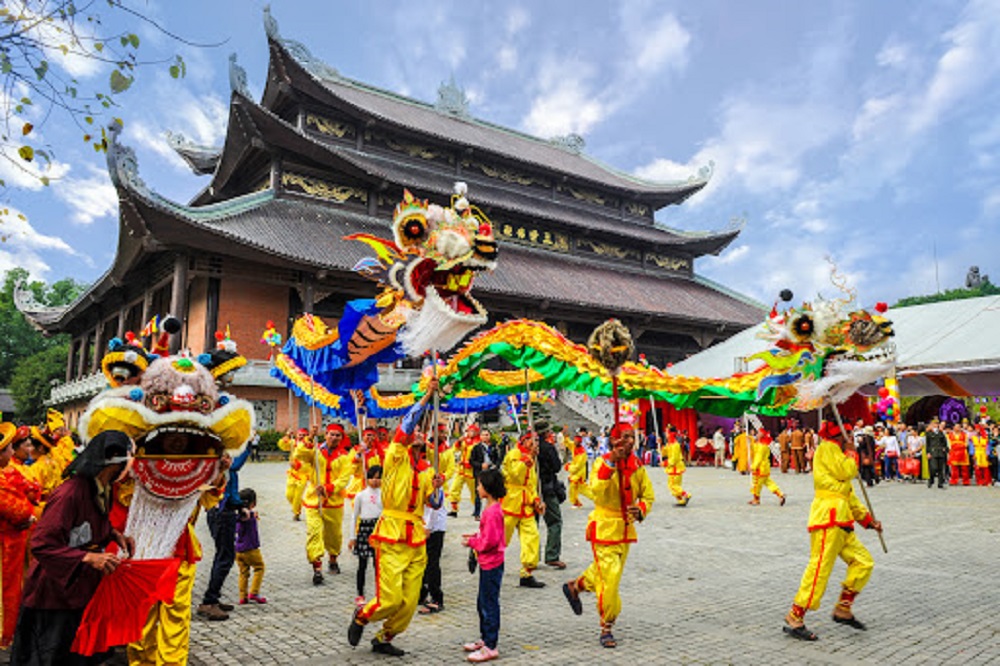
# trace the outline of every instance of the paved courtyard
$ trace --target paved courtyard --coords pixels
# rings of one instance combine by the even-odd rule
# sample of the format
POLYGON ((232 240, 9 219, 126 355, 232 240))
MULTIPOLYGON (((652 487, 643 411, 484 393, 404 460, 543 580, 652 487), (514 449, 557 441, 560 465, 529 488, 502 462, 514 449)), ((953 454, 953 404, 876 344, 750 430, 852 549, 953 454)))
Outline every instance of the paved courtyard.
MULTIPOLYGON (((558 586, 588 564, 590 551, 583 537, 587 511, 564 508, 564 572, 543 569, 537 576, 549 585, 541 591, 517 588, 517 542, 508 552, 502 600, 501 658, 503 663, 851 664, 878 663, 986 664, 1000 660, 1000 631, 996 622, 1000 512, 1000 488, 927 489, 923 484, 884 483, 870 491, 877 515, 884 522, 889 554, 882 554, 874 531, 860 534, 877 562, 872 581, 856 603, 856 612, 870 627, 862 634, 828 619, 845 568, 839 562, 820 610, 807 618, 821 639, 812 645, 792 640, 781 632, 782 618, 797 587, 807 556, 806 519, 812 492, 810 476, 774 475, 790 499, 784 508, 766 494, 761 507, 748 507, 749 478, 724 469, 694 468, 685 477, 685 487, 695 496, 687 508, 673 507, 661 469, 651 469, 658 502, 640 530, 640 544, 633 546, 622 585, 624 610, 616 627, 617 650, 602 649, 597 642, 597 620, 592 596, 585 596, 584 616, 572 615, 558 586)), ((192 664, 371 664, 389 659, 369 652, 370 627, 357 650, 347 646, 345 634, 353 606, 355 559, 342 556, 344 573, 314 588, 304 554, 305 522, 292 522, 284 496, 284 463, 248 464, 240 483, 258 490, 263 550, 267 566, 263 589, 269 605, 238 607, 226 623, 193 622, 192 664)), ((399 663, 460 663, 463 642, 477 637, 476 577, 469 575, 458 535, 476 530, 465 503, 459 518, 450 520, 443 561, 446 610, 434 616, 418 616, 396 643, 409 652, 399 663)), ((198 526, 206 547, 206 562, 199 568, 196 601, 204 590, 213 549, 203 522, 198 526)), ((232 602, 237 598, 235 567, 223 594, 232 602)))

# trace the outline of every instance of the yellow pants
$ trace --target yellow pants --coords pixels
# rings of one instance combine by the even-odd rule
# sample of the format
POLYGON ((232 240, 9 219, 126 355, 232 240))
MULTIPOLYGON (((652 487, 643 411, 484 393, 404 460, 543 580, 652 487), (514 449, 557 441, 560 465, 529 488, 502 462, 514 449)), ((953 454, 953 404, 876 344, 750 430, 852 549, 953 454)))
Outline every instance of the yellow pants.
POLYGON ((449 498, 453 509, 456 511, 461 500, 462 488, 469 488, 470 501, 474 506, 477 493, 475 480, 471 475, 471 471, 469 472, 470 476, 463 476, 463 472, 457 473, 452 482, 449 498))
POLYGON ((520 577, 524 578, 529 576, 538 567, 540 539, 537 523, 534 516, 519 518, 514 516, 504 515, 505 541, 509 546, 513 534, 516 528, 520 541, 520 577))
POLYGON ((609 626, 614 623, 621 611, 622 604, 619 594, 619 587, 624 567, 628 556, 630 543, 605 545, 592 544, 594 560, 577 580, 578 590, 594 592, 597 597, 597 607, 602 626, 609 626))
POLYGON ((569 495, 569 499, 572 505, 577 505, 581 504, 579 500, 580 496, 591 498, 591 495, 587 484, 586 479, 574 480, 570 479, 569 495))
POLYGON ((414 547, 403 543, 388 544, 374 540, 376 596, 364 608, 359 615, 370 623, 385 620, 381 629, 375 636, 380 640, 389 641, 408 627, 418 604, 423 576, 427 563, 426 549, 424 545, 414 547))
POLYGON ((770 475, 762 476, 754 474, 752 484, 752 494, 755 499, 759 499, 762 487, 765 487, 780 498, 783 494, 778 485, 772 480, 770 475))
POLYGON ((302 480, 289 476, 286 482, 286 499, 291 506, 293 515, 297 516, 300 515, 302 507, 302 499, 306 484, 306 480, 302 480))
POLYGON ((249 584, 249 593, 256 595, 259 593, 265 569, 265 566, 260 549, 258 548, 249 551, 239 552, 236 553, 236 562, 239 568, 239 577, 238 582, 240 599, 246 599, 248 595, 248 583, 252 569, 253 575, 252 583, 249 584))
POLYGON ((306 526, 307 530, 306 553, 309 562, 315 562, 322 559, 323 555, 327 553, 335 558, 340 555, 343 539, 343 506, 335 508, 306 509, 306 526))
POLYGON ((196 563, 182 562, 178 570, 178 576, 173 604, 156 603, 151 609, 144 628, 142 638, 139 642, 128 644, 127 655, 130 666, 185 666, 188 660, 191 617, 191 602, 196 570, 196 563))
POLYGON ((836 527, 826 529, 816 530, 810 533, 811 548, 810 559, 801 581, 799 589, 795 596, 794 603, 806 610, 818 610, 837 556, 847 564, 846 576, 843 582, 843 587, 856 593, 860 592, 868 582, 874 565, 871 555, 853 532, 836 527))
POLYGON ((682 474, 671 474, 667 474, 668 489, 674 498, 679 501, 683 499, 687 494, 682 487, 682 474))

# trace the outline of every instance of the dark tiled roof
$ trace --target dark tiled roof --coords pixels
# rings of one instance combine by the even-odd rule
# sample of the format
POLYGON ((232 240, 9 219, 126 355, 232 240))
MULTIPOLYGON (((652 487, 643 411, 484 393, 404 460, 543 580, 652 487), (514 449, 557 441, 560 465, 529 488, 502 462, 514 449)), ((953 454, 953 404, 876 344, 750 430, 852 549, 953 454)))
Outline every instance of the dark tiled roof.
MULTIPOLYGON (((499 186, 494 181, 466 173, 461 178, 471 184, 470 196, 474 203, 580 228, 644 242, 683 248, 695 256, 720 253, 739 233, 740 229, 732 228, 716 232, 692 233, 668 229, 618 217, 615 211, 592 208, 585 210, 572 202, 559 201, 524 193, 516 188, 499 186)), ((233 103, 264 140, 285 146, 296 154, 332 165, 351 174, 364 173, 379 181, 386 181, 399 186, 434 192, 447 197, 452 193, 456 177, 437 170, 390 157, 317 140, 302 134, 296 128, 264 108, 240 96, 234 96, 233 103)), ((495 222, 502 222, 501 215, 496 212, 490 214, 495 222)), ((233 146, 227 153, 237 152, 233 146)))
POLYGON ((471 118, 458 117, 438 111, 434 106, 339 76, 321 77, 312 74, 290 54, 281 41, 270 40, 272 57, 276 54, 283 60, 281 70, 287 73, 293 86, 310 81, 318 83, 341 107, 345 104, 361 113, 412 131, 462 146, 469 146, 519 162, 529 164, 637 195, 668 195, 665 203, 679 203, 705 186, 709 178, 700 176, 683 182, 659 183, 644 180, 614 169, 583 154, 561 148, 550 142, 514 130, 471 118))
MULTIPOLYGON (((760 321, 762 310, 693 279, 612 269, 595 262, 549 252, 533 250, 502 243, 499 267, 494 273, 482 276, 477 281, 476 292, 543 300, 578 306, 695 321, 723 322, 749 325, 760 321)), ((218 219, 188 217, 189 223, 237 242, 295 262, 331 269, 349 271, 359 259, 372 254, 367 246, 359 242, 344 242, 342 237, 354 233, 367 233, 385 237, 391 233, 387 222, 348 211, 339 211, 327 204, 292 198, 261 198, 261 203, 230 216, 222 214, 224 208, 218 205, 218 219)))

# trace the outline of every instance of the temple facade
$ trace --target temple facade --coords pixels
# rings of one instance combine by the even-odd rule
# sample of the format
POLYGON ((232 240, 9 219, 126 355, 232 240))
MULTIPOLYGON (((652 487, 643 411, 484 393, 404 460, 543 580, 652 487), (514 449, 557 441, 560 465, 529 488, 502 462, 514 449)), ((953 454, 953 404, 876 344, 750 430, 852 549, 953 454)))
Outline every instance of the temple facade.
MULTIPOLYGON (((629 325, 639 351, 656 366, 682 359, 763 319, 761 305, 694 274, 696 258, 720 253, 739 235, 739 227, 696 233, 670 229, 653 220, 657 210, 682 203, 708 183, 709 167, 683 182, 654 183, 620 172, 587 156, 579 135, 542 139, 471 117, 463 91, 452 83, 441 86, 435 105, 411 99, 349 79, 315 58, 303 44, 282 37, 272 16, 264 14, 270 60, 261 101, 251 99, 243 69, 230 57, 231 98, 226 139, 221 149, 194 145, 175 134, 166 139, 194 170, 210 181, 187 205, 163 198, 140 178, 134 152, 115 138, 108 151, 108 168, 119 198, 120 231, 114 264, 81 298, 66 308, 40 308, 20 294, 19 307, 43 332, 67 332, 73 337, 64 384, 54 388, 50 402, 66 411, 71 425, 105 382, 99 365, 110 338, 141 330, 154 315, 175 314, 183 323, 172 347, 198 353, 214 346, 214 332, 227 327, 250 363, 237 374, 233 392, 255 404, 260 428, 282 428, 309 422, 309 412, 268 374, 269 350, 259 339, 269 319, 286 338, 294 318, 307 311, 335 321, 348 300, 374 296, 373 285, 351 269, 370 249, 342 237, 360 232, 388 238, 393 209, 406 188, 418 197, 446 204, 457 180, 468 183, 470 199, 491 218, 501 248, 496 272, 478 277, 472 291, 496 321, 522 317, 546 321, 574 340, 583 341, 597 324, 614 315, 629 325)), ((404 365, 382 372, 381 391, 406 390, 414 376, 404 365)))

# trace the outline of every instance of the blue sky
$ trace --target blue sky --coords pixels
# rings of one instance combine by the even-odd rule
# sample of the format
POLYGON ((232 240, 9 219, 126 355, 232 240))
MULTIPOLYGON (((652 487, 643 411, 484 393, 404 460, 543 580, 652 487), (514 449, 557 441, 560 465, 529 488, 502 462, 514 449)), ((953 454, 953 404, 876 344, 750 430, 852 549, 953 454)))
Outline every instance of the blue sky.
MULTIPOLYGON (((576 132, 586 139, 586 152, 616 168, 655 180, 684 179, 712 161, 715 174, 706 189, 681 206, 659 212, 660 223, 686 230, 719 229, 736 217, 746 221, 743 233, 720 257, 698 260, 695 271, 765 302, 786 286, 802 298, 835 294, 824 257, 830 255, 855 286, 863 304, 959 286, 973 263, 1000 279, 1000 60, 1000 1, 721 2, 426 2, 313 2, 282 0, 271 4, 283 36, 298 40, 346 76, 430 102, 452 73, 469 96, 474 116, 544 137, 576 132)), ((203 185, 168 148, 162 134, 171 129, 205 145, 222 143, 229 97, 228 55, 235 51, 256 96, 263 90, 267 58, 261 1, 162 1, 136 3, 172 31, 196 42, 229 41, 217 48, 199 49, 176 45, 149 28, 139 28, 144 56, 184 55, 189 73, 180 83, 169 78, 164 67, 144 70, 115 113, 125 120, 124 142, 137 149, 142 178, 161 194, 186 203, 203 185)), ((7 221, 8 240, 0 248, 0 271, 19 264, 47 281, 67 277, 92 282, 112 264, 118 231, 116 201, 101 157, 79 141, 79 131, 54 114, 39 130, 57 154, 50 188, 27 185, 8 193, 9 205, 27 214, 29 222, 7 221)), ((54 66, 72 67, 81 81, 105 79, 107 71, 53 57, 54 66)), ((0 177, 19 180, 0 166, 0 177)))

